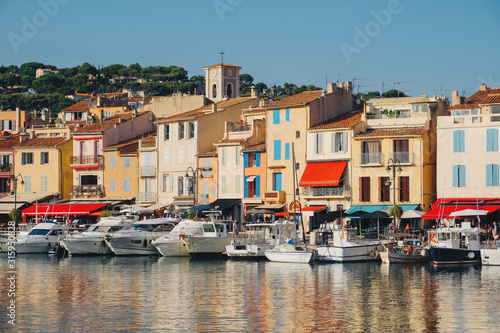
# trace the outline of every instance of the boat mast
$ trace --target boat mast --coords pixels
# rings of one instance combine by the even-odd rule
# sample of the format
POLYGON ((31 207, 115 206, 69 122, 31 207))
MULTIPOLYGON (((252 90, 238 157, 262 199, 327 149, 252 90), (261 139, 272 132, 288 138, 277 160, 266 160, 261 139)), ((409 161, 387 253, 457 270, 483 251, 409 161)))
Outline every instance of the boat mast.
MULTIPOLYGON (((296 186, 298 183, 296 165, 295 155, 294 148, 294 144, 292 141, 292 149, 293 177, 293 187, 294 217, 295 220, 296 216, 296 204, 295 206, 296 198, 296 186)), ((305 245, 306 243, 304 225, 303 220, 300 201, 300 195, 297 194, 299 199, 299 211, 301 224, 302 234, 302 240, 305 245)))

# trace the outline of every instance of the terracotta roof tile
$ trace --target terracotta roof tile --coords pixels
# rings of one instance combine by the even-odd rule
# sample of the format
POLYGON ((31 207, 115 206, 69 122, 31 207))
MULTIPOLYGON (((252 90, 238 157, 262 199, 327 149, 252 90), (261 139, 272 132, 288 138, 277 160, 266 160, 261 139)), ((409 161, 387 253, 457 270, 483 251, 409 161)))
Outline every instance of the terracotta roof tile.
POLYGON ((392 129, 376 129, 368 130, 355 136, 355 138, 377 137, 412 136, 418 136, 423 134, 427 132, 428 130, 424 128, 396 128, 392 129))
POLYGON ((50 138, 40 138, 28 139, 22 142, 17 142, 19 143, 13 147, 15 148, 38 147, 54 147, 68 140, 67 138, 63 137, 52 137, 50 138))
POLYGON ((263 142, 258 144, 246 147, 247 148, 242 149, 242 151, 259 150, 264 150, 266 149, 266 145, 265 142, 263 142))
POLYGON ((81 101, 76 103, 62 110, 62 112, 67 112, 82 111, 86 111, 90 110, 89 106, 87 105, 90 103, 95 103, 95 100, 83 100, 81 101))
POLYGON ((241 143, 245 141, 247 139, 226 139, 228 138, 220 140, 219 139, 219 143, 241 143))
POLYGON ((213 150, 206 152, 197 154, 198 157, 211 156, 217 156, 217 150, 213 150))
POLYGON ((352 111, 354 112, 349 112, 341 115, 325 122, 317 125, 310 128, 312 130, 322 129, 339 128, 349 128, 361 122, 361 118, 364 111, 352 111))
POLYGON ((108 146, 104 148, 105 150, 116 149, 138 143, 140 139, 142 139, 146 138, 150 136, 153 137, 152 134, 154 132, 151 132, 144 135, 141 135, 131 139, 125 140, 116 144, 109 146, 108 146))
POLYGON ((227 67, 233 67, 242 69, 240 68, 242 67, 238 66, 225 63, 219 63, 217 64, 211 65, 203 67, 204 69, 206 68, 210 68, 217 67, 223 65, 227 67))
MULTIPOLYGON (((92 133, 101 132, 106 130, 112 127, 120 122, 120 119, 125 120, 129 120, 133 118, 133 112, 131 111, 125 113, 117 114, 101 122, 96 122, 79 129, 74 132, 77 133, 92 133)), ((142 112, 138 112, 138 116, 146 113, 151 111, 144 111, 142 112)))
POLYGON ((247 114, 260 113, 264 113, 265 111, 264 109, 260 108, 256 109, 249 109, 244 111, 243 114, 247 114))
POLYGON ((459 109, 468 109, 479 108, 480 103, 481 104, 500 103, 500 99, 496 97, 500 92, 500 88, 486 88, 486 90, 479 90, 477 91, 466 99, 463 104, 455 105, 450 107, 450 110, 459 109))
POLYGON ((20 142, 20 138, 19 140, 20 135, 11 135, 13 136, 8 136, 0 137, 0 149, 10 149, 16 145, 18 145, 20 142))
POLYGON ((320 97, 322 93, 322 90, 317 90, 313 91, 306 91, 290 96, 266 105, 266 108, 273 108, 285 106, 289 106, 307 104, 320 97))

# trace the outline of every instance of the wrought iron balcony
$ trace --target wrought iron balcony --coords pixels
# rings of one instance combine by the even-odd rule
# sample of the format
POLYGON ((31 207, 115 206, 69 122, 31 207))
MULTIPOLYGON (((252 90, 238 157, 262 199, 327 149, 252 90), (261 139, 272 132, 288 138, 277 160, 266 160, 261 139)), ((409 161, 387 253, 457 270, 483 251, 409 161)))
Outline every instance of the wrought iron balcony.
POLYGON ((156 177, 156 167, 154 166, 140 166, 136 168, 136 175, 140 177, 156 177))
POLYGON ((394 152, 389 154, 391 159, 392 158, 394 161, 398 161, 402 164, 413 164, 414 162, 414 154, 411 152, 394 152))
POLYGON ((370 165, 368 164, 375 165, 381 165, 382 163, 382 154, 379 152, 375 153, 361 153, 359 157, 360 165, 370 165))
POLYGON ((156 198, 156 192, 137 192, 136 195, 136 202, 142 202, 140 203, 149 202, 155 202, 156 198))
POLYGON ((303 195, 317 197, 315 196, 327 197, 325 196, 334 197, 346 197, 346 198, 351 196, 351 188, 347 184, 343 186, 327 187, 304 187, 302 190, 303 195))
POLYGON ((102 185, 72 185, 71 188, 70 195, 77 196, 82 195, 86 196, 91 195, 99 195, 99 196, 104 194, 104 186, 102 185))
POLYGON ((102 155, 84 155, 82 156, 71 156, 70 163, 73 166, 85 166, 89 165, 96 166, 103 166, 104 162, 104 159, 102 155))

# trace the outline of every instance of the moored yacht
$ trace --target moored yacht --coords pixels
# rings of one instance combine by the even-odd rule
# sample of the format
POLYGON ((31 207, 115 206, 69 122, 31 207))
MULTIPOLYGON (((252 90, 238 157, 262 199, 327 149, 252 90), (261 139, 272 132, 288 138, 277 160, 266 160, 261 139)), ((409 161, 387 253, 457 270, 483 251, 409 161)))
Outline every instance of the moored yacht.
POLYGON ((272 248, 265 251, 265 256, 271 261, 275 262, 298 263, 308 263, 312 261, 315 253, 314 250, 308 248, 304 246, 296 246, 293 244, 286 243, 277 245, 272 248))
POLYGON ((225 251, 228 240, 227 229, 227 222, 218 220, 216 218, 216 214, 209 214, 211 220, 207 221, 201 221, 202 233, 196 234, 187 234, 182 237, 182 239, 186 245, 188 253, 193 258, 219 258, 225 251))
POLYGON ((101 218, 101 220, 96 224, 91 225, 84 232, 77 234, 69 234, 60 238, 60 244, 67 250, 69 255, 99 255, 112 254, 112 252, 105 240, 106 233, 110 234, 129 227, 138 220, 138 216, 130 215, 131 216, 124 215, 122 216, 113 216, 101 218))
POLYGON ((485 230, 478 228, 471 228, 470 222, 463 222, 461 227, 446 227, 428 231, 429 251, 429 255, 434 265, 451 264, 477 264, 481 263, 481 249, 480 236, 485 230))
POLYGON ((183 240, 186 235, 203 235, 203 226, 202 222, 198 221, 190 220, 183 220, 174 227, 169 234, 158 238, 152 241, 153 246, 155 246, 158 251, 162 256, 171 257, 186 257, 190 256, 185 242, 183 240))
POLYGON ((384 250, 384 248, 381 242, 377 240, 371 241, 357 241, 356 236, 357 232, 357 228, 337 228, 341 227, 336 224, 336 228, 332 230, 332 234, 333 240, 332 244, 317 247, 317 261, 347 262, 368 261, 380 260, 378 253, 384 250))
POLYGON ((44 220, 36 224, 28 234, 17 237, 15 241, 15 250, 18 254, 33 253, 48 253, 53 250, 58 246, 59 238, 61 236, 67 231, 67 227, 48 220, 44 220))
POLYGON ((163 217, 161 218, 141 220, 136 222, 127 229, 118 231, 114 233, 110 233, 106 234, 106 242, 112 251, 117 255, 153 255, 158 254, 157 249, 150 243, 155 239, 168 234, 175 226, 180 221, 175 218, 163 217))

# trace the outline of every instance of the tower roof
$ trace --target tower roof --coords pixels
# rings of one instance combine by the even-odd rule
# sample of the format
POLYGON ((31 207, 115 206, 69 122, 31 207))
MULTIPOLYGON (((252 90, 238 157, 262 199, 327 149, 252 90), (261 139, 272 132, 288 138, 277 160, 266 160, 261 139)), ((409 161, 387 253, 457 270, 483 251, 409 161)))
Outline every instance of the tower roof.
POLYGON ((216 64, 208 66, 203 67, 203 69, 215 68, 223 66, 227 67, 231 67, 239 69, 243 68, 239 66, 238 66, 225 63, 220 63, 216 64))

